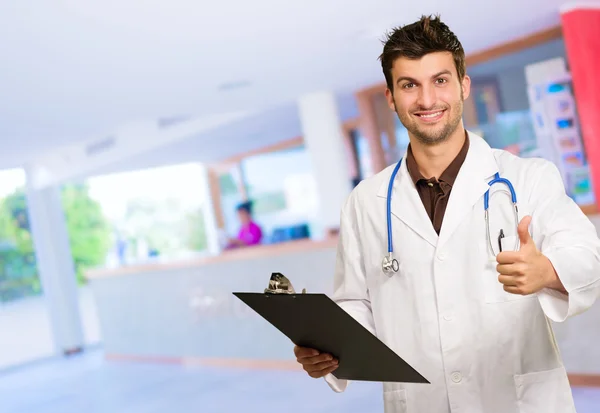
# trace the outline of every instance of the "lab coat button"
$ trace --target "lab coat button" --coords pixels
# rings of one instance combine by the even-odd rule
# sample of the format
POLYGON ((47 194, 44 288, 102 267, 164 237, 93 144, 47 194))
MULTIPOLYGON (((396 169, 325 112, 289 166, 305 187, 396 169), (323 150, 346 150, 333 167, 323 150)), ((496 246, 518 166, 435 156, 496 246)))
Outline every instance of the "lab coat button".
POLYGON ((446 254, 442 252, 438 254, 438 259, 441 261, 445 260, 446 256, 446 254))
POLYGON ((462 380, 462 376, 460 372, 454 372, 453 374, 452 372, 451 378, 454 383, 460 383, 462 380))
POLYGON ((447 321, 452 321, 453 319, 452 315, 448 314, 447 314, 443 316, 443 319, 447 321))

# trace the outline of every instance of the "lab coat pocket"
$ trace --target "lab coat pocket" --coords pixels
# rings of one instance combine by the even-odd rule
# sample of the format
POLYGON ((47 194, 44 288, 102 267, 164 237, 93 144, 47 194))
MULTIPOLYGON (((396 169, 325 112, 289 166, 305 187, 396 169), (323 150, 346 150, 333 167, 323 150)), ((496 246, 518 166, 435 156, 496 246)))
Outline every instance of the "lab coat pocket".
POLYGON ((575 413, 574 405, 570 385, 566 371, 563 366, 550 370, 519 375, 515 375, 514 379, 519 409, 519 413, 575 413))
POLYGON ((407 406, 407 398, 405 389, 398 389, 396 390, 384 391, 383 398, 384 396, 384 413, 408 413, 407 406))

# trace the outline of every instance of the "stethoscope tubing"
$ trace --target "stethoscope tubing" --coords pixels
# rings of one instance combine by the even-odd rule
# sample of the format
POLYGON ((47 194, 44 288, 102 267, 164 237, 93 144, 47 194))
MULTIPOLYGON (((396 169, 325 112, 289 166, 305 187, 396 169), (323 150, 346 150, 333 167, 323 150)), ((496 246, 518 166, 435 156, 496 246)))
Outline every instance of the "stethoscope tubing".
MULTIPOLYGON (((388 249, 388 255, 383 259, 382 268, 385 273, 397 272, 399 269, 398 261, 393 257, 393 242, 392 233, 391 210, 391 206, 393 187, 397 173, 402 163, 402 157, 397 163, 392 173, 388 184, 387 199, 387 227, 388 249)), ((490 233, 489 222, 489 206, 490 190, 495 183, 504 183, 509 189, 513 206, 515 222, 515 228, 518 228, 518 209, 516 192, 511 182, 505 178, 500 178, 498 171, 492 180, 488 184, 489 188, 484 195, 484 216, 486 224, 486 233, 490 250, 494 254, 490 233)), ((517 237, 514 248, 517 248, 519 242, 517 237)))

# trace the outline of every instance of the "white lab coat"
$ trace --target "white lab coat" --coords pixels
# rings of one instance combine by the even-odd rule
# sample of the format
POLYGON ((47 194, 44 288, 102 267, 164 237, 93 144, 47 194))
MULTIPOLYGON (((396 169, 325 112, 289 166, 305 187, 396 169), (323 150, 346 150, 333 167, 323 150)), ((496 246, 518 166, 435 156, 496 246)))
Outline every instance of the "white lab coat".
MULTIPOLYGON (((431 384, 383 383, 385 413, 570 413, 575 411, 569 383, 549 320, 561 322, 588 309, 600 294, 600 243, 594 226, 565 192, 560 174, 554 164, 542 159, 521 159, 507 152, 490 148, 482 138, 470 133, 470 149, 453 187, 439 237, 435 232, 404 163, 396 176, 391 200, 394 253, 400 264, 399 272, 389 277, 382 270, 382 259, 387 253, 386 204, 388 184, 394 165, 360 183, 351 194, 342 210, 333 299, 344 309, 422 374, 431 384), (547 289, 529 297, 506 293, 497 278, 496 263, 488 248, 484 218, 483 195, 496 172, 513 183, 518 198, 519 220, 526 215, 532 215, 530 231, 537 246, 552 262, 570 296, 547 289)), ((491 233, 496 244, 500 227, 507 234, 504 249, 511 249, 517 234, 509 200, 502 193, 507 187, 494 185, 490 195, 491 233)), ((348 382, 329 375, 324 378, 334 391, 343 392, 348 382)))

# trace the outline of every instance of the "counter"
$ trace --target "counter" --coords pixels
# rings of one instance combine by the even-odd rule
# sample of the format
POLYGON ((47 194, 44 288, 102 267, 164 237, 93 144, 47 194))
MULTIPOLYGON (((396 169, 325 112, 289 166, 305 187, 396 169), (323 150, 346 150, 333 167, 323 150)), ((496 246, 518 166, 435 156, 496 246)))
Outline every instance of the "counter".
POLYGON ((293 347, 287 339, 233 295, 233 291, 260 292, 266 288, 272 271, 286 274, 298 291, 331 293, 337 238, 319 242, 307 240, 228 251, 220 256, 170 263, 132 266, 111 270, 94 270, 87 274, 95 297, 105 352, 111 357, 184 359, 190 362, 222 360, 290 360, 293 347))

